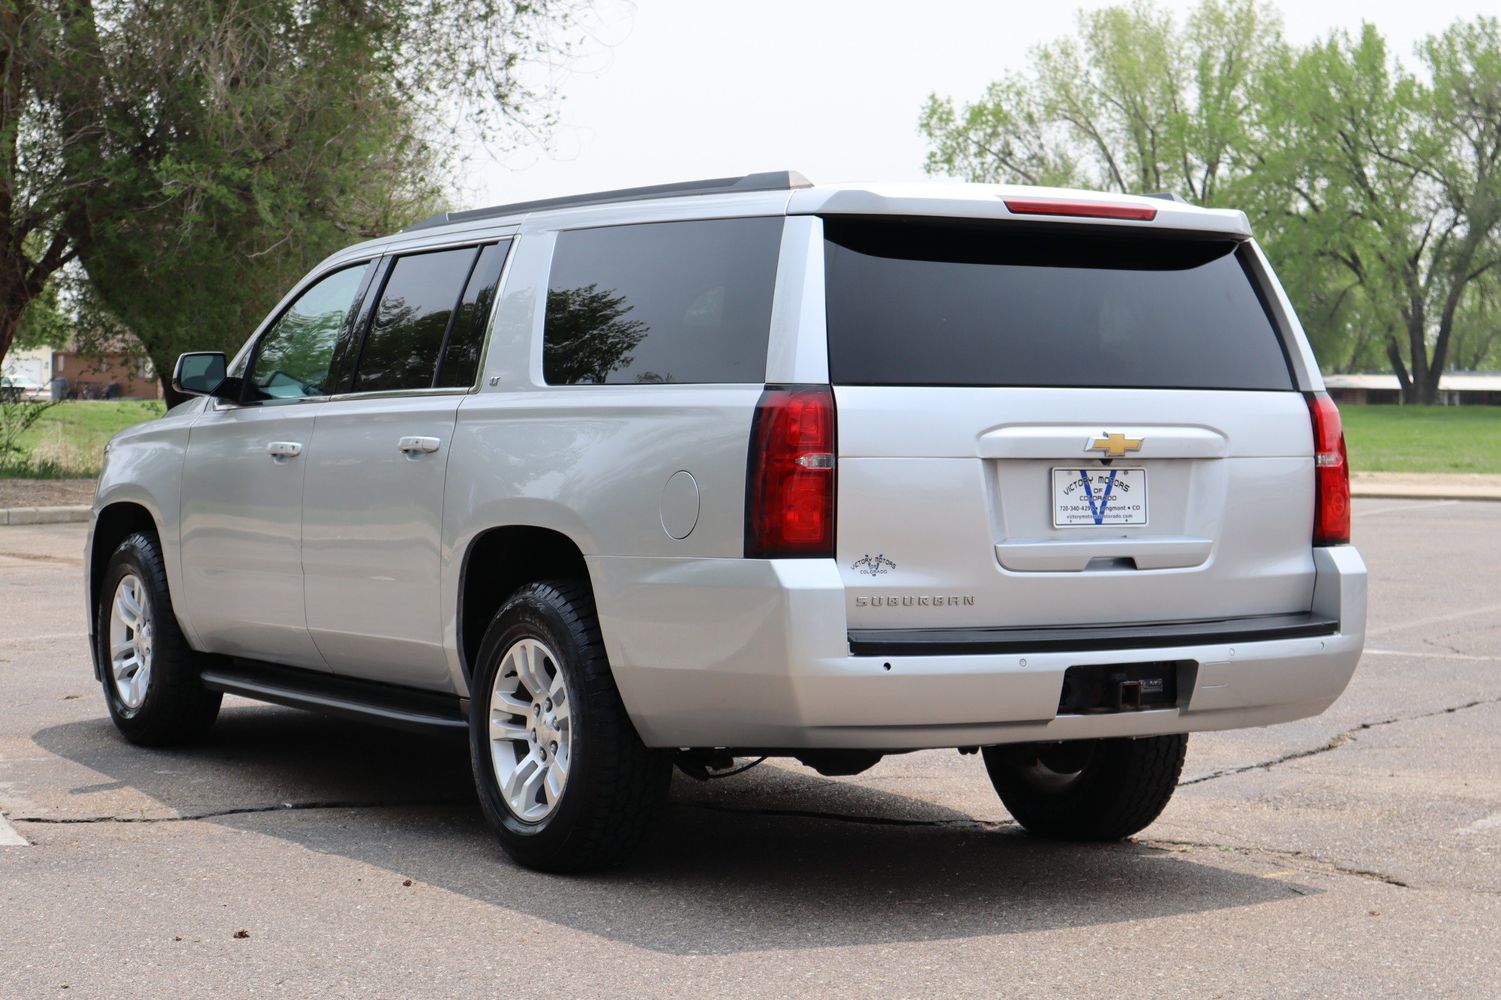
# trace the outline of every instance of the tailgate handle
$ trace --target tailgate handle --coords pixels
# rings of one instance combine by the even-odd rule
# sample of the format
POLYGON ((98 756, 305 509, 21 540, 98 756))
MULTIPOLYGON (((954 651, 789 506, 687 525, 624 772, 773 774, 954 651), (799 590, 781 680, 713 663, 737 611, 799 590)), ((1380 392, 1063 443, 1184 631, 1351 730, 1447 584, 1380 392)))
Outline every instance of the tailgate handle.
POLYGON ((1106 431, 1121 432, 1127 438, 1141 439, 1140 448, 1121 459, 1128 464, 1140 459, 1215 459, 1229 457, 1229 441, 1225 435, 1211 428, 1188 426, 1113 425, 1108 428, 1096 425, 1008 426, 983 434, 978 440, 978 457, 985 459, 1020 460, 1087 461, 1092 463, 1102 455, 1089 450, 1092 443, 1106 431))
POLYGON ((996 545, 997 559, 1004 568, 1016 572, 1080 572, 1087 569, 1128 571, 1190 567, 1204 564, 1214 548, 1212 539, 1186 536, 1132 539, 1126 538, 1080 540, 1034 539, 1010 541, 996 545))

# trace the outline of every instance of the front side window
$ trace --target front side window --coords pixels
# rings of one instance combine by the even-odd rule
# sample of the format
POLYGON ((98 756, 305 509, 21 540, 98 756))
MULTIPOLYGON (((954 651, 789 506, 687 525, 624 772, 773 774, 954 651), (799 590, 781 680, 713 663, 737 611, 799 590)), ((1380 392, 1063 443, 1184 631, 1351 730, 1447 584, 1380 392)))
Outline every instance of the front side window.
POLYGON ((342 388, 327 385, 336 347, 347 326, 351 310, 370 264, 366 263, 342 269, 323 278, 304 291, 280 316, 262 338, 252 363, 246 392, 248 400, 269 402, 326 395, 342 388))
POLYGON ((782 227, 781 218, 750 218, 645 224, 563 232, 557 238, 549 284, 544 335, 543 372, 547 384, 752 383, 764 381, 773 292, 782 227))
POLYGON ((406 255, 394 260, 370 323, 353 388, 357 392, 392 391, 432 387, 449 326, 479 251, 474 247, 406 255))

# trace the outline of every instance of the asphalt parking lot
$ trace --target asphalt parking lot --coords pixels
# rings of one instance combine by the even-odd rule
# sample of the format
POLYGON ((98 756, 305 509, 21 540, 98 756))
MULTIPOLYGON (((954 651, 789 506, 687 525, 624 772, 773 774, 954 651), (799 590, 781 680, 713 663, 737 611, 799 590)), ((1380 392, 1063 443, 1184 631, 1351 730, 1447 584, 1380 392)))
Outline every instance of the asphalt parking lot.
POLYGON ((825 779, 794 763, 773 763, 707 786, 680 777, 650 848, 627 870, 604 877, 550 878, 513 867, 486 834, 473 796, 463 741, 423 738, 230 699, 209 744, 185 751, 133 749, 115 735, 88 667, 80 582, 84 525, 0 527, 0 810, 23 845, 0 847, 0 997, 456 996, 559 997, 849 996, 924 997, 1501 996, 1501 563, 1501 504, 1445 501, 1357 500, 1354 535, 1372 571, 1368 649, 1349 691, 1325 716, 1269 729, 1194 736, 1182 787, 1162 818, 1133 842, 1105 847, 1034 842, 1008 821, 976 757, 936 751, 891 758, 855 779, 825 779))

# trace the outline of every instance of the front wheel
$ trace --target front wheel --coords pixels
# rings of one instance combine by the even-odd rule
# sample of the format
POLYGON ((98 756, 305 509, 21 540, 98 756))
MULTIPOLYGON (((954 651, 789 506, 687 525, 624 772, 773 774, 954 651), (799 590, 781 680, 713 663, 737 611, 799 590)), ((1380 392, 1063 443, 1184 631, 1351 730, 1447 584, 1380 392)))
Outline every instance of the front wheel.
POLYGON ((472 764, 482 810, 508 854, 525 867, 554 872, 597 870, 621 863, 643 838, 653 813, 665 796, 671 773, 670 756, 644 747, 628 717, 610 673, 588 589, 575 581, 529 583, 516 592, 495 615, 481 644, 472 685, 470 727, 472 764))
POLYGON ((1154 821, 1166 806, 1176 788, 1186 753, 1187 735, 1168 735, 1136 739, 1110 739, 1007 745, 987 747, 982 751, 989 777, 1007 810, 1030 834, 1055 839, 1102 841, 1121 840, 1138 832, 1154 821))
POLYGON ((97 597, 96 642, 106 704, 116 726, 130 742, 153 747, 190 742, 205 734, 218 716, 223 695, 202 687, 198 657, 185 640, 174 613, 160 548, 154 536, 137 532, 124 539, 109 558, 97 597))

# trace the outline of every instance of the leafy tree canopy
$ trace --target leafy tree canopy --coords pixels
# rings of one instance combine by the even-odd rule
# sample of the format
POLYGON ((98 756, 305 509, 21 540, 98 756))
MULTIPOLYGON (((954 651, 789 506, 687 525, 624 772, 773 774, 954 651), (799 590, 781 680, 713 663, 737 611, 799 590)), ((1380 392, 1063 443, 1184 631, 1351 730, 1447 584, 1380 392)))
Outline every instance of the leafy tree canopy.
POLYGON ((527 66, 562 56, 579 9, 569 0, 157 0, 0 0, 0 57, 12 70, 0 80, 0 139, 8 158, 0 174, 0 357, 7 349, 22 315, 60 269, 76 258, 86 275, 77 304, 93 320, 80 325, 86 341, 113 338, 121 324, 135 335, 163 374, 181 349, 236 348, 282 293, 316 261, 340 246, 397 228, 435 207, 456 164, 451 137, 458 130, 495 144, 549 126, 547 96, 526 85, 527 66))

